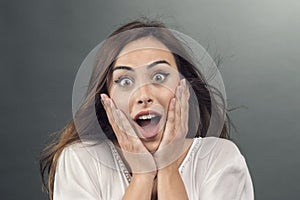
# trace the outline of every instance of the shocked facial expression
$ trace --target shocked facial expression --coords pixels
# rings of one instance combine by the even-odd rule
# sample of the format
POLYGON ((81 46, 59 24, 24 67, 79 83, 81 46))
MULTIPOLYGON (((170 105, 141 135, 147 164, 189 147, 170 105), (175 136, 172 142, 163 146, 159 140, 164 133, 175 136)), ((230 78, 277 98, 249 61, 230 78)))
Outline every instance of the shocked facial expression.
POLYGON ((162 138, 167 116, 170 101, 175 95, 175 90, 179 83, 180 78, 176 63, 173 55, 165 45, 156 39, 151 37, 145 37, 132 42, 128 44, 124 47, 115 61, 113 68, 112 79, 108 89, 110 97, 112 98, 117 108, 123 111, 136 131, 137 136, 141 139, 146 148, 151 152, 155 151, 158 147, 162 138))

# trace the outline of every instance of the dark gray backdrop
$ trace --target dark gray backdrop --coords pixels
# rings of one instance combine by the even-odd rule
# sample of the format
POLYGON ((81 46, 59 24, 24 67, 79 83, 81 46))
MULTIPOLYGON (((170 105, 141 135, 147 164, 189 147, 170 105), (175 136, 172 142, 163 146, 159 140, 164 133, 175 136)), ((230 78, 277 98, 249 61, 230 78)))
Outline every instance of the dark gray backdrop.
POLYGON ((37 157, 49 134, 61 128, 71 117, 71 100, 73 83, 77 71, 82 61, 92 48, 100 42, 119 25, 141 16, 155 17, 164 21, 171 27, 191 36, 205 46, 209 46, 209 52, 213 55, 220 55, 224 58, 221 70, 225 84, 230 106, 247 106, 232 113, 231 116, 239 132, 231 134, 247 160, 254 184, 256 199, 263 200, 299 199, 300 163, 298 154, 300 139, 299 131, 300 97, 300 61, 299 57, 300 47, 300 2, 296 0, 257 0, 251 1, 227 0, 198 0, 191 1, 167 0, 152 2, 145 0, 126 1, 68 0, 55 1, 33 0, 22 1, 2 0, 0 4, 0 64, 0 87, 1 91, 0 106, 1 110, 0 171, 0 189, 1 199, 47 199, 41 192, 37 157))

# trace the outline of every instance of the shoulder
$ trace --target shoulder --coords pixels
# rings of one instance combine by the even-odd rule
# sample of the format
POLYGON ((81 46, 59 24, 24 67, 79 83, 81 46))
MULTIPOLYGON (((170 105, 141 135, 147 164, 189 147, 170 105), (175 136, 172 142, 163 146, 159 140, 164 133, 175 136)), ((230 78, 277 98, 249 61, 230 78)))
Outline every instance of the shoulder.
POLYGON ((82 165, 86 166, 97 165, 101 164, 104 161, 109 162, 113 162, 113 159, 111 153, 110 147, 107 141, 103 141, 103 142, 94 143, 88 142, 78 142, 71 144, 64 148, 60 155, 58 159, 58 165, 67 165, 74 166, 73 164, 75 163, 82 165))
POLYGON ((205 138, 195 138, 195 143, 200 143, 200 145, 198 145, 198 153, 201 158, 203 158, 207 156, 216 156, 220 154, 227 155, 231 157, 236 156, 240 156, 241 154, 239 149, 237 145, 233 142, 227 139, 220 138, 214 137, 207 137, 205 138))
POLYGON ((196 153, 197 155, 196 159, 199 167, 197 168, 203 172, 203 179, 201 182, 201 187, 203 187, 201 197, 205 199, 253 199, 253 187, 251 177, 245 160, 239 149, 235 143, 230 140, 212 137, 208 137, 204 138, 195 139, 196 143, 201 143, 197 149, 196 153), (214 191, 213 193, 210 191, 214 191))
POLYGON ((97 199, 101 196, 100 185, 101 187, 100 178, 102 175, 101 168, 102 170, 102 163, 99 162, 98 158, 93 155, 94 150, 100 147, 96 145, 89 145, 82 142, 78 142, 68 146, 64 148, 58 159, 58 162, 56 167, 54 183, 54 191, 53 195, 54 199, 78 199, 84 197, 84 199, 97 199))
POLYGON ((245 167, 246 165, 244 157, 241 153, 237 145, 233 142, 227 139, 225 139, 214 137, 208 137, 204 138, 196 138, 194 139, 194 143, 198 143, 198 147, 194 150, 195 152, 195 159, 199 159, 197 160, 201 162, 205 162, 207 167, 210 169, 219 170, 227 166, 234 166, 238 167, 241 166, 245 167))

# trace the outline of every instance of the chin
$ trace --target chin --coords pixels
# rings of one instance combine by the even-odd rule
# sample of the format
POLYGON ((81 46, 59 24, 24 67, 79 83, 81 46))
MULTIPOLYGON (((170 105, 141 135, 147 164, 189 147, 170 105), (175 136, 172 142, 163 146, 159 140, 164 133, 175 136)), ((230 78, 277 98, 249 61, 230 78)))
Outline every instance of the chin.
POLYGON ((161 142, 162 136, 162 132, 164 131, 162 131, 154 137, 152 138, 141 138, 142 141, 147 150, 151 153, 155 152, 158 148, 161 142))
POLYGON ((149 144, 150 143, 144 143, 145 146, 147 150, 151 153, 152 153, 156 152, 159 146, 159 142, 157 145, 157 143, 153 143, 149 144))

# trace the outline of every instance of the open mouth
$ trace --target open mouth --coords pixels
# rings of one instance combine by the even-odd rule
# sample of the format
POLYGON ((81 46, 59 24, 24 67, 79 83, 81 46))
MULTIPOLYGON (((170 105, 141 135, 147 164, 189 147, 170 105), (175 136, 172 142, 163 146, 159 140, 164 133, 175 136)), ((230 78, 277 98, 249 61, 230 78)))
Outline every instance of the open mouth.
POLYGON ((141 112, 136 116, 134 121, 136 122, 138 129, 143 137, 148 139, 153 138, 158 134, 159 130, 159 124, 161 117, 162 116, 158 114, 153 112, 145 111, 147 112, 141 112))

